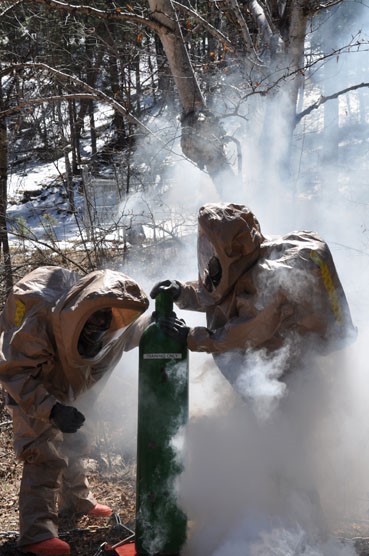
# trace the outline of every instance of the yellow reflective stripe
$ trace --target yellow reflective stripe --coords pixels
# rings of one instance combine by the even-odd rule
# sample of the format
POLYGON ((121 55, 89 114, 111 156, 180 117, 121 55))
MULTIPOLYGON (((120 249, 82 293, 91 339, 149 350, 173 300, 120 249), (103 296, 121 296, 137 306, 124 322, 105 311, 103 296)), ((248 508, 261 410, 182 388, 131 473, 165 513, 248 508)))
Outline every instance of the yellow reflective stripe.
POLYGON ((327 264, 315 251, 310 251, 310 257, 314 263, 318 265, 320 269, 324 285, 327 292, 330 304, 334 315, 337 321, 341 323, 343 322, 341 308, 336 289, 333 282, 332 277, 327 264))
POLYGON ((14 322, 16 326, 20 326, 23 321, 26 310, 25 304, 21 301, 18 299, 16 299, 15 304, 15 309, 14 322))

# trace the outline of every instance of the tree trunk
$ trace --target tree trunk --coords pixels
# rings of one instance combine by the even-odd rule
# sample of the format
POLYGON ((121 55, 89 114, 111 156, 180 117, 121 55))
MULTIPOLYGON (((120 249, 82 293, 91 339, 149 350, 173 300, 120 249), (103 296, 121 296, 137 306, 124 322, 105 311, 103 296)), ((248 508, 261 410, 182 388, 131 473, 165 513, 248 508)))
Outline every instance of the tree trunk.
POLYGON ((70 131, 70 136, 72 164, 72 174, 77 175, 79 171, 79 165, 81 160, 80 153, 80 146, 79 141, 77 137, 76 130, 76 114, 75 101, 71 100, 68 104, 69 121, 70 131))
POLYGON ((175 98, 174 91, 174 82, 168 69, 168 64, 163 47, 162 43, 156 34, 154 38, 155 44, 155 53, 157 72, 157 86, 155 82, 155 74, 152 65, 150 55, 148 52, 149 60, 149 64, 151 79, 152 89, 154 92, 154 102, 156 101, 155 96, 156 88, 160 96, 160 102, 162 107, 167 107, 172 112, 175 103, 174 98, 175 98))
POLYGON ((177 16, 172 4, 171 0, 149 0, 149 4, 152 11, 151 18, 161 24, 161 30, 159 34, 177 90, 182 110, 182 128, 181 145, 183 153, 201 168, 207 170, 220 194, 224 194, 224 184, 238 183, 226 157, 224 146, 224 133, 218 121, 206 108, 205 102, 185 46, 177 16))
POLYGON ((304 78, 304 61, 305 41, 308 16, 303 3, 298 1, 293 3, 291 12, 289 37, 286 46, 286 48, 289 76, 287 80, 287 93, 289 101, 285 111, 291 138, 295 124, 298 93, 302 87, 304 78))
POLYGON ((3 259, 2 272, 3 276, 2 281, 5 285, 6 294, 13 287, 12 269, 6 219, 7 201, 7 185, 8 163, 8 153, 7 130, 5 118, 0 121, 0 250, 2 250, 3 259))
POLYGON ((205 108, 205 103, 196 77, 193 70, 183 39, 176 13, 170 0, 149 0, 149 5, 152 12, 151 17, 162 26, 159 34, 177 90, 184 116, 193 112, 201 110, 205 108))
MULTIPOLYGON (((109 55, 108 62, 108 68, 110 80, 110 84, 112 93, 112 97, 116 99, 125 106, 130 104, 130 99, 126 99, 122 102, 122 94, 120 85, 118 61, 117 57, 114 52, 113 54, 109 55)), ((121 113, 115 112, 114 115, 114 121, 117 139, 116 140, 115 145, 118 149, 124 147, 126 143, 126 139, 125 120, 121 113)))
POLYGON ((272 90, 271 96, 267 98, 263 129, 260 142, 260 150, 262 154, 262 180, 268 183, 272 180, 276 183, 283 184, 288 183, 290 176, 291 147, 296 118, 296 109, 299 90, 303 86, 304 49, 307 20, 307 14, 303 6, 303 1, 291 2, 289 13, 284 16, 288 20, 287 29, 284 35, 284 48, 282 53, 275 55, 273 63, 275 71, 271 72, 275 83, 279 78, 283 83, 283 87, 273 87, 274 83, 270 83, 272 90))
POLYGON ((63 151, 65 166, 65 176, 63 179, 65 189, 68 199, 69 209, 72 214, 75 212, 74 189, 73 186, 73 173, 71 163, 70 164, 68 149, 69 151, 69 144, 64 132, 63 125, 63 116, 61 106, 58 102, 58 113, 61 139, 63 147, 63 151))
POLYGON ((88 108, 90 127, 91 152, 91 156, 94 161, 96 159, 97 151, 97 136, 95 124, 95 117, 94 102, 89 100, 88 104, 88 108))
MULTIPOLYGON (((86 62, 85 66, 86 76, 86 83, 92 87, 95 87, 98 74, 103 58, 104 51, 97 48, 95 38, 89 35, 86 37, 85 52, 86 62)), ((89 113, 90 121, 90 125, 92 125, 91 118, 91 110, 93 113, 93 101, 85 100, 80 101, 80 107, 75 124, 75 130, 77 141, 81 141, 81 133, 83 128, 85 115, 89 113)), ((96 146, 96 136, 95 129, 91 127, 91 150, 92 156, 95 156, 97 151, 96 146)))

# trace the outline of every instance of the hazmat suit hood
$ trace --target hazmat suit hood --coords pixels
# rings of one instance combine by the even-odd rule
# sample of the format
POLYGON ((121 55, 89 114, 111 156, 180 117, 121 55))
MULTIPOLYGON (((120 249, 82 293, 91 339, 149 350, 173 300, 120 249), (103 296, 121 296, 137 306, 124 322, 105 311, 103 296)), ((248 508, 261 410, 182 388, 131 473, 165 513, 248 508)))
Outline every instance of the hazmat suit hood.
POLYGON ((246 206, 232 203, 209 203, 200 208, 198 218, 198 260, 199 282, 202 288, 201 295, 203 302, 207 305, 218 303, 224 298, 243 273, 253 265, 260 255, 260 247, 264 239, 258 221, 254 215, 246 206), (214 263, 217 267, 216 279, 212 280, 209 274, 209 265, 211 274, 214 263))
POLYGON ((122 344, 124 333, 130 324, 134 321, 147 309, 149 302, 146 295, 134 280, 119 272, 103 270, 96 270, 81 278, 60 298, 53 310, 52 324, 62 366, 70 384, 75 392, 82 391, 88 382, 98 380, 101 374, 114 367, 120 359, 122 352, 122 344), (81 353, 79 349, 79 341, 87 321, 95 314, 103 310, 111 310, 111 319, 107 329, 102 331, 101 344, 96 355, 89 357, 81 353))
POLYGON ((145 293, 135 281, 122 273, 110 270, 96 270, 84 276, 59 266, 43 266, 32 271, 16 283, 8 296, 0 318, 0 380, 15 403, 22 407, 27 414, 42 420, 48 420, 50 411, 56 401, 70 402, 113 370, 124 352, 136 346, 137 334, 133 323, 149 307, 149 301, 145 293), (102 309, 109 313, 108 326, 103 327, 93 357, 84 356, 79 348, 80 338, 87 322, 102 309))

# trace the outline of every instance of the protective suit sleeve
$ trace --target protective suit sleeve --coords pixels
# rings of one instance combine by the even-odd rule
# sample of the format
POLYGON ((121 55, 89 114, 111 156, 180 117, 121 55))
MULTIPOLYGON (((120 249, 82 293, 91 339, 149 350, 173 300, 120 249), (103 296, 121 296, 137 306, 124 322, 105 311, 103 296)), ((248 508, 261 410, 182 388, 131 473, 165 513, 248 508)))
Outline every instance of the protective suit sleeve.
POLYGON ((255 316, 250 318, 240 317, 231 318, 224 327, 211 331, 204 327, 196 327, 191 329, 186 340, 190 351, 202 351, 210 353, 221 353, 233 349, 238 349, 257 348, 278 334, 278 331, 284 321, 293 315, 293 307, 289 304, 283 296, 278 296, 278 298, 255 316))
POLYGON ((54 371, 54 354, 46 333, 45 325, 42 319, 30 319, 20 327, 9 326, 0 334, 0 381, 8 393, 29 417, 47 421, 52 407, 58 400, 47 388, 45 382, 45 375, 52 379, 54 371))
POLYGON ((57 401, 57 399, 47 391, 44 387, 32 374, 33 369, 23 369, 18 371, 11 375, 5 376, 0 373, 0 381, 7 392, 15 402, 29 417, 48 422, 51 410, 57 401))
POLYGON ((181 289, 179 297, 175 300, 175 304, 181 309, 194 311, 205 312, 206 306, 201 301, 200 296, 200 292, 198 288, 198 282, 196 281, 184 282, 186 283, 179 282, 181 289))

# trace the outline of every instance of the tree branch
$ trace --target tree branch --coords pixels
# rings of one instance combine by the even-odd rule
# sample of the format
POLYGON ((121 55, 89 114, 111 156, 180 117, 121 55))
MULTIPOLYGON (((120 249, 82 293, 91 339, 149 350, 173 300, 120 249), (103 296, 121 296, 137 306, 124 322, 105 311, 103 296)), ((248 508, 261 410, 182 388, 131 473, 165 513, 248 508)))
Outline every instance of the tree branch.
POLYGON ((322 10, 327 9, 331 7, 342 3, 342 0, 329 0, 325 2, 321 2, 319 5, 318 10, 322 10))
MULTIPOLYGON (((308 70, 323 62, 339 55, 349 53, 355 46, 358 50, 363 51, 363 47, 365 44, 367 52, 369 46, 367 41, 359 41, 357 40, 337 49, 333 49, 329 54, 325 54, 315 59, 310 63, 291 71, 288 67, 281 69, 282 75, 269 85, 264 87, 263 81, 259 82, 254 86, 252 91, 244 95, 240 100, 244 100, 247 98, 258 94, 264 96, 268 94, 272 90, 278 87, 287 79, 292 78, 297 74, 304 73, 308 70)), ((271 80, 269 75, 268 79, 271 80)))
POLYGON ((227 1, 231 7, 236 18, 241 31, 242 36, 246 45, 250 51, 251 55, 251 61, 256 63, 262 64, 262 62, 259 58, 254 47, 251 37, 249 29, 247 23, 244 18, 241 10, 237 0, 227 0, 227 1))
POLYGON ((96 17, 100 19, 123 21, 129 21, 149 28, 158 33, 164 26, 158 22, 130 12, 124 11, 120 9, 110 10, 102 10, 86 5, 77 5, 59 1, 60 0, 34 0, 34 2, 56 9, 68 12, 72 14, 82 14, 96 17))
POLYGON ((59 255, 66 261, 76 267, 85 274, 87 273, 86 269, 85 269, 76 261, 72 259, 68 256, 63 248, 59 247, 55 244, 53 245, 45 241, 39 239, 35 236, 31 230, 26 230, 29 231, 31 235, 27 235, 27 233, 21 233, 16 230, 16 225, 10 220, 10 230, 6 230, 8 234, 13 236, 18 239, 25 240, 30 242, 37 247, 38 246, 45 247, 51 251, 59 255), (14 226, 14 229, 11 227, 14 226))
POLYGON ((323 96, 323 95, 315 102, 304 110, 297 114, 295 120, 296 124, 300 122, 302 118, 310 114, 313 110, 317 109, 326 102, 330 100, 334 99, 351 91, 366 87, 369 87, 369 83, 362 83, 360 84, 354 85, 346 88, 331 95, 323 96))
POLYGON ((35 105, 50 101, 61 101, 75 99, 86 99, 100 101, 109 105, 115 110, 127 118, 127 120, 136 125, 147 134, 154 138, 164 149, 180 158, 184 159, 193 164, 193 162, 185 156, 177 152, 173 149, 157 134, 151 130, 127 110, 118 102, 101 91, 89 85, 78 78, 62 72, 43 63, 25 63, 21 64, 14 64, 0 71, 0 79, 5 75, 20 71, 24 69, 39 69, 50 73, 65 83, 69 82, 87 92, 83 93, 79 92, 61 95, 55 95, 48 97, 21 100, 21 104, 0 112, 0 119, 22 110, 28 105, 35 105))
POLYGON ((175 5, 180 11, 185 12, 191 15, 198 22, 205 28, 208 30, 211 35, 224 44, 232 51, 235 53, 236 49, 230 40, 226 36, 207 21, 199 14, 195 11, 189 7, 175 0, 172 0, 173 5, 175 5))
POLYGON ((265 38, 269 44, 272 40, 275 32, 272 28, 273 22, 269 16, 268 11, 263 8, 256 0, 252 0, 249 4, 249 9, 260 31, 261 36, 265 38))
POLYGON ((48 102, 52 102, 76 100, 96 100, 96 97, 94 95, 87 93, 76 93, 72 94, 58 95, 54 95, 47 97, 43 97, 24 100, 19 101, 16 106, 13 106, 7 109, 0 112, 0 120, 23 110, 31 106, 39 105, 48 102))
POLYGON ((127 120, 143 129, 147 133, 155 136, 155 134, 126 109, 117 101, 101 91, 98 90, 76 77, 65 73, 44 63, 38 62, 32 63, 28 63, 14 64, 0 72, 0 78, 9 73, 26 69, 37 69, 49 72, 64 83, 71 83, 86 91, 97 100, 100 100, 110 105, 119 113, 125 116, 127 120))
POLYGON ((24 1, 22 0, 17 0, 15 3, 10 6, 6 8, 0 13, 0 17, 4 16, 5 15, 10 11, 16 7, 24 1))

